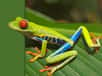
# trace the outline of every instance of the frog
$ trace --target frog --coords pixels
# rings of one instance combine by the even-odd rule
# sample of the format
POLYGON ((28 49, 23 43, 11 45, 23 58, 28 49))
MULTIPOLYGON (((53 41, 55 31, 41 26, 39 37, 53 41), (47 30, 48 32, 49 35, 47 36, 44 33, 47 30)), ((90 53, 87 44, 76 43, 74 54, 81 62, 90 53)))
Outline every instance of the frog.
POLYGON ((81 36, 82 38, 83 36, 84 41, 88 47, 89 48, 88 52, 93 53, 97 52, 101 46, 100 41, 99 41, 102 37, 97 37, 93 35, 95 34, 91 33, 91 35, 88 30, 85 26, 81 25, 75 32, 75 34, 74 32, 70 38, 69 38, 58 32, 51 28, 49 28, 45 26, 37 24, 21 17, 17 17, 16 19, 10 22, 9 21, 9 26, 10 28, 19 32, 28 38, 32 40, 37 40, 35 41, 41 42, 42 46, 41 45, 41 50, 39 50, 36 46, 35 50, 36 48, 37 53, 35 53, 31 51, 27 51, 26 54, 28 54, 34 56, 34 57, 30 59, 30 62, 35 62, 37 59, 45 57, 45 56, 47 52, 46 49, 47 51, 47 45, 48 43, 55 44, 60 44, 61 46, 55 51, 51 54, 45 58, 46 63, 50 64, 53 66, 47 66, 43 69, 40 70, 40 72, 48 71, 47 76, 52 76, 55 71, 58 70, 64 66, 75 58, 76 58, 78 54, 77 50, 73 50, 74 45, 77 43, 81 36), (58 64, 56 65, 52 65, 54 64, 58 64))

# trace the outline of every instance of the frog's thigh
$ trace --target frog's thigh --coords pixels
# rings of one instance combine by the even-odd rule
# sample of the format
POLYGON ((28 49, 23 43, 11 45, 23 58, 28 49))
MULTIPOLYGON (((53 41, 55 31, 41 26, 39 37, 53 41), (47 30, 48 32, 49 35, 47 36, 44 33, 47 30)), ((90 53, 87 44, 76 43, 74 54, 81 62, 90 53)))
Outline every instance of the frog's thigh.
POLYGON ((49 56, 46 58, 46 61, 51 64, 54 63, 62 61, 62 60, 70 58, 72 56, 77 56, 77 54, 78 54, 76 50, 70 50, 72 51, 68 51, 55 56, 51 56, 53 57, 49 56))

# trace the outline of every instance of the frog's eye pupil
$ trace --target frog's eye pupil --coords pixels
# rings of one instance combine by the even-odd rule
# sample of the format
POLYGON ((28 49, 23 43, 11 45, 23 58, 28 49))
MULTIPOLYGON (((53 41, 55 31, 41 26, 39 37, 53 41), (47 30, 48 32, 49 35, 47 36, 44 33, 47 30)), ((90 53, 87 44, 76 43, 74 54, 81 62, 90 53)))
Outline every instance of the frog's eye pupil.
POLYGON ((19 27, 23 29, 26 29, 28 26, 28 24, 26 20, 21 20, 19 23, 19 27))

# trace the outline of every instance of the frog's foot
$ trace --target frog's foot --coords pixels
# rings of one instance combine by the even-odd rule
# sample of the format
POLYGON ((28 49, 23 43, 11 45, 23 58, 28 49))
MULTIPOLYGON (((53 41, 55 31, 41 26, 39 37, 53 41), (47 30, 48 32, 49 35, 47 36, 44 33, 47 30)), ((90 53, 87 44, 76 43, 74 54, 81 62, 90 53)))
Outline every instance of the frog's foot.
POLYGON ((36 47, 33 49, 37 51, 37 53, 35 53, 31 51, 26 51, 26 55, 27 54, 34 56, 28 61, 33 62, 37 60, 37 59, 41 57, 40 54, 41 53, 39 49, 36 47))
POLYGON ((27 51, 26 54, 29 54, 35 57, 33 57, 28 61, 32 62, 36 61, 40 56, 40 54, 31 52, 32 51, 27 51))
POLYGON ((43 72, 48 71, 47 76, 52 76, 55 71, 57 70, 56 67, 53 67, 45 66, 45 69, 41 69, 40 72, 43 72))
POLYGON ((90 35, 95 43, 96 41, 94 40, 98 39, 102 39, 102 36, 95 36, 94 33, 91 32, 90 35))
MULTIPOLYGON (((90 35, 92 38, 93 43, 97 44, 95 43, 99 42, 100 39, 102 39, 102 36, 96 36, 92 33, 90 33, 90 35)), ((100 47, 95 47, 95 51, 97 52, 98 51, 100 47)))
POLYGON ((33 57, 28 61, 33 62, 37 60, 37 59, 42 57, 41 52, 38 47, 34 47, 34 50, 38 53, 33 53, 32 51, 28 51, 25 53, 33 56, 35 57, 33 57))

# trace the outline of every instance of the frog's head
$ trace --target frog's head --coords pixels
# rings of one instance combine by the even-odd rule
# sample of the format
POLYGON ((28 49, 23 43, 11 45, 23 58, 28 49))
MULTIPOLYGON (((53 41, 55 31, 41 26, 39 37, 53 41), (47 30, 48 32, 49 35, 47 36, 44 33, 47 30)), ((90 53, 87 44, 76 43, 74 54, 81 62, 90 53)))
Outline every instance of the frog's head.
POLYGON ((29 21, 26 20, 20 17, 17 17, 13 22, 12 20, 9 24, 9 27, 13 29, 14 30, 21 32, 29 32, 33 29, 32 28, 29 21))

